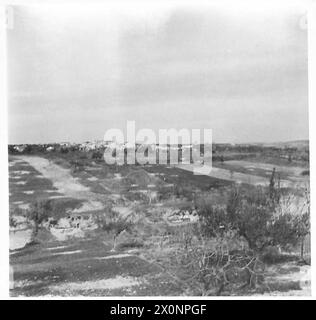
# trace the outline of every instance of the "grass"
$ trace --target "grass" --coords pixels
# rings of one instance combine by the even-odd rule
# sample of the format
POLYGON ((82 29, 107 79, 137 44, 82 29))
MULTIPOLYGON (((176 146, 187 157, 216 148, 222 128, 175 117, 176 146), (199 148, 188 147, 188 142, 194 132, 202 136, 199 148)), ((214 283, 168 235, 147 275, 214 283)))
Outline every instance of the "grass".
MULTIPOLYGON (((213 165, 215 167, 225 169, 234 172, 238 172, 246 174, 259 176, 263 177, 268 178, 271 176, 272 170, 267 170, 259 168, 251 168, 247 168, 241 165, 233 164, 224 162, 224 163, 215 162, 213 165)), ((278 172, 279 175, 280 173, 280 179, 284 179, 288 178, 288 174, 284 172, 278 172)), ((255 163, 254 166, 255 167, 255 163)))
POLYGON ((254 163, 259 162, 276 165, 288 167, 298 166, 299 167, 305 168, 310 164, 306 161, 295 161, 290 162, 286 159, 278 157, 265 155, 259 154, 258 153, 256 157, 251 157, 243 159, 244 160, 254 162, 254 163))
POLYGON ((195 188, 202 190, 209 190, 212 188, 219 188, 229 186, 234 183, 228 181, 210 177, 208 176, 194 175, 193 172, 188 171, 180 169, 175 167, 171 167, 162 165, 153 165, 151 166, 144 166, 144 169, 148 172, 158 174, 163 174, 163 178, 166 183, 174 184, 178 186, 189 186, 194 189, 195 188))
MULTIPOLYGON (((143 253, 149 252, 160 243, 168 255, 168 248, 186 229, 168 225, 162 217, 167 209, 185 208, 193 205, 188 198, 175 195, 176 190, 207 199, 215 204, 225 203, 227 191, 235 183, 211 177, 194 175, 192 172, 164 165, 127 166, 108 166, 101 160, 94 160, 80 153, 48 154, 42 155, 65 168, 72 170, 72 175, 77 181, 86 186, 106 204, 103 210, 85 213, 80 215, 103 215, 114 205, 130 207, 140 220, 134 224, 132 231, 120 236, 115 253, 111 252, 112 246, 112 235, 99 229, 86 232, 85 237, 58 241, 45 229, 41 229, 36 242, 10 254, 10 263, 14 270, 14 278, 18 286, 11 291, 11 295, 39 296, 49 294, 56 294, 68 296, 79 295, 99 296, 122 295, 132 296, 139 295, 180 295, 184 293, 174 281, 153 264, 143 259, 143 253), (97 288, 93 290, 84 287, 85 282, 111 279, 118 276, 131 277, 144 280, 142 285, 131 288, 124 288, 109 290, 97 288), (147 188, 147 184, 155 184, 154 190, 166 192, 166 198, 150 204, 145 197, 136 197, 137 191, 147 188), (68 289, 63 292, 54 292, 52 286, 69 285, 68 289), (82 290, 74 290, 70 283, 82 283, 82 290), (80 164, 79 169, 74 170, 74 160, 80 164), (123 179, 114 179, 118 172, 123 179), (113 194, 118 194, 120 199, 114 200, 113 194), (114 258, 120 254, 130 254, 125 256, 114 258), (172 240, 162 241, 169 236, 172 240), (137 183, 139 187, 130 187, 137 183), (131 190, 136 191, 135 197, 131 190)), ((10 178, 10 205, 17 201, 30 202, 40 199, 47 199, 53 195, 59 195, 50 180, 37 177, 41 174, 26 163, 17 163, 9 168, 14 177, 13 171, 28 170, 30 175, 20 175, 19 179, 10 178), (22 193, 34 189, 34 194, 22 193), (15 184, 19 181, 25 181, 25 184, 15 184), (55 192, 47 193, 47 189, 55 192)), ((51 199, 54 204, 53 216, 57 219, 64 216, 67 210, 78 208, 86 199, 68 198, 51 199)), ((296 284, 273 281, 272 290, 299 290, 296 284)), ((286 258, 271 261, 271 268, 277 263, 281 265, 296 262, 286 258)), ((289 274, 298 269, 286 269, 289 274)), ((236 166, 233 170, 245 170, 236 166)), ((264 293, 266 289, 259 288, 264 293)), ((248 291, 243 294, 253 294, 248 291)))
MULTIPOLYGON (((128 276, 139 278, 139 277, 157 275, 157 268, 149 264, 136 256, 129 256, 125 258, 102 259, 102 258, 111 256, 110 247, 101 242, 99 235, 92 238, 73 241, 43 243, 22 250, 10 256, 10 262, 14 269, 14 278, 17 283, 26 282, 26 285, 21 288, 14 289, 11 293, 13 295, 18 295, 22 294, 28 296, 50 294, 50 287, 54 284, 58 284, 70 282, 83 282, 91 280, 114 278, 119 275, 128 276), (77 253, 66 255, 61 254, 66 250, 72 252, 81 251, 77 253), (62 245, 65 248, 54 250, 48 250, 62 245)), ((90 294, 90 292, 81 292, 81 294, 90 294)), ((109 293, 104 290, 104 293, 109 293)))
MULTIPOLYGON (((26 162, 19 162, 9 167, 9 193, 10 191, 9 200, 11 208, 14 202, 20 202, 29 203, 41 199, 47 199, 53 196, 61 196, 61 194, 57 192, 57 190, 49 179, 44 178, 41 173, 36 170, 26 162), (23 171, 21 170, 30 172, 27 174, 20 174, 14 171, 23 171), (34 193, 30 194, 24 192, 30 191, 34 193)), ((14 161, 14 157, 10 157, 8 162, 12 163, 14 161)))

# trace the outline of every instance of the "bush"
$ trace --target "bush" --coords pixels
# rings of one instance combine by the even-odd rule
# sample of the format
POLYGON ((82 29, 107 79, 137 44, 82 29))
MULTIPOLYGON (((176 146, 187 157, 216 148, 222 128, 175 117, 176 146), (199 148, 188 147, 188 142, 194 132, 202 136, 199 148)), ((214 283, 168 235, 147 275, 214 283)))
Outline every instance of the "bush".
POLYGON ((96 159, 99 160, 103 158, 103 153, 99 151, 96 151, 92 153, 92 159, 96 159))
POLYGON ((9 222, 9 226, 14 228, 17 227, 17 222, 15 218, 11 216, 10 215, 9 222))
POLYGON ((61 147, 60 149, 60 153, 64 154, 69 153, 69 149, 66 147, 61 147))
POLYGON ((136 239, 133 239, 133 240, 119 244, 119 248, 124 250, 125 249, 133 249, 142 248, 144 245, 144 243, 136 239))
MULTIPOLYGON (((290 207, 280 208, 284 205, 280 202, 280 196, 275 196, 277 192, 271 192, 271 189, 260 187, 256 187, 251 190, 245 191, 239 188, 234 189, 229 196, 226 207, 216 206, 211 203, 201 202, 197 204, 197 211, 204 228, 209 236, 216 236, 220 234, 222 230, 227 230, 231 229, 236 231, 238 235, 246 240, 250 249, 257 253, 261 252, 268 246, 280 246, 284 248, 290 245, 295 246, 300 240, 300 239, 308 234, 310 229, 309 210, 309 200, 305 205, 305 212, 299 212, 303 209, 296 206, 294 212, 290 211, 290 207)), ((293 206, 294 200, 290 197, 289 204, 293 206)))
POLYGON ((37 201, 31 204, 30 208, 27 212, 27 218, 34 222, 34 228, 33 237, 37 236, 40 224, 44 221, 48 219, 48 218, 51 214, 52 210, 52 205, 51 201, 47 200, 42 200, 44 201, 37 201))
POLYGON ((263 281, 263 277, 264 265, 254 256, 243 250, 230 250, 230 243, 235 241, 235 234, 231 232, 223 232, 221 236, 210 241, 204 236, 199 227, 195 228, 187 229, 182 238, 178 238, 178 243, 168 244, 168 254, 163 251, 151 251, 154 262, 158 265, 185 291, 187 295, 206 296, 221 295, 223 291, 238 289, 250 284, 253 285, 263 281))
POLYGON ((108 211, 105 216, 98 216, 97 221, 98 226, 104 231, 113 235, 113 246, 112 251, 115 251, 116 247, 117 240, 120 234, 121 234, 125 231, 127 231, 131 230, 132 224, 131 220, 130 222, 128 218, 129 217, 123 217, 118 213, 112 210, 108 211))
POLYGON ((82 172, 84 170, 85 166, 85 161, 81 160, 72 160, 71 162, 70 160, 71 168, 71 172, 73 173, 82 172))
POLYGON ((175 185, 174 190, 174 195, 179 198, 183 197, 190 201, 194 200, 195 194, 195 190, 191 187, 193 186, 179 185, 175 185))
MULTIPOLYGON (((290 207, 283 206, 280 190, 276 189, 272 183, 269 188, 255 187, 251 190, 244 190, 240 188, 233 189, 228 198, 227 205, 223 207, 204 202, 197 203, 197 210, 202 226, 203 234, 209 237, 213 237, 217 241, 225 238, 228 232, 234 231, 239 239, 245 239, 248 245, 249 251, 245 256, 252 257, 256 263, 247 267, 250 285, 253 281, 251 279, 253 274, 259 274, 253 269, 264 261, 270 263, 281 261, 286 257, 278 253, 277 247, 286 248, 290 246, 295 247, 308 234, 310 229, 309 196, 309 192, 306 190, 306 200, 305 204, 302 208, 294 206, 294 213, 290 210, 294 203, 294 196, 289 198, 290 207)), ((227 250, 228 257, 231 252, 231 248, 227 250)))
POLYGON ((194 203, 197 210, 198 216, 199 214, 199 219, 202 225, 202 230, 204 234, 210 237, 215 237, 221 235, 224 231, 228 229, 229 225, 227 213, 224 207, 217 205, 212 204, 202 200, 198 203, 194 203))
POLYGON ((232 192, 229 197, 227 207, 227 219, 233 229, 237 230, 238 234, 246 240, 250 249, 256 252, 260 252, 266 246, 270 244, 271 239, 271 235, 269 231, 270 222, 273 217, 274 205, 273 201, 271 201, 269 194, 264 188, 258 187, 243 194, 242 191, 237 189, 232 192))
MULTIPOLYGON (((153 259, 159 262, 162 268, 176 280, 184 288, 194 295, 219 295, 224 290, 238 290, 248 286, 252 287, 262 283, 264 278, 265 263, 272 263, 288 261, 289 255, 280 254, 277 248, 297 244, 309 231, 309 192, 306 190, 306 198, 305 209, 295 208, 294 213, 282 204, 281 189, 275 186, 274 179, 275 171, 271 178, 269 187, 254 187, 250 189, 235 188, 230 192, 226 205, 215 205, 213 199, 199 198, 195 200, 195 207, 199 217, 198 228, 184 231, 182 237, 172 237, 177 239, 180 245, 173 243, 171 247, 171 254, 160 257, 158 255, 153 259), (243 239, 247 242, 247 246, 243 246, 243 239), (240 247, 235 245, 239 243, 240 247)), ((294 201, 291 196, 288 202, 293 206, 294 201)))
POLYGON ((297 261, 298 259, 298 257, 294 255, 290 254, 281 253, 277 247, 269 246, 264 251, 261 256, 261 261, 267 264, 273 264, 287 262, 293 261, 297 261))

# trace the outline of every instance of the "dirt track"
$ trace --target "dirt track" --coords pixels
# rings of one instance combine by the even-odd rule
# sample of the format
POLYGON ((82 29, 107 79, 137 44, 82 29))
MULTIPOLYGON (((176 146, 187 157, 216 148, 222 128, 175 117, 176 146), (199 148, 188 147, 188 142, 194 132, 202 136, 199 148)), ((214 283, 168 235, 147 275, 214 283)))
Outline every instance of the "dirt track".
POLYGON ((28 163, 38 171, 46 178, 52 181, 53 185, 58 191, 59 193, 63 194, 67 197, 78 199, 85 199, 89 202, 85 206, 86 209, 95 210, 99 210, 103 208, 102 204, 99 200, 99 196, 91 191, 88 187, 84 186, 75 178, 71 175, 70 170, 64 168, 44 158, 35 156, 19 156, 18 158, 28 163))

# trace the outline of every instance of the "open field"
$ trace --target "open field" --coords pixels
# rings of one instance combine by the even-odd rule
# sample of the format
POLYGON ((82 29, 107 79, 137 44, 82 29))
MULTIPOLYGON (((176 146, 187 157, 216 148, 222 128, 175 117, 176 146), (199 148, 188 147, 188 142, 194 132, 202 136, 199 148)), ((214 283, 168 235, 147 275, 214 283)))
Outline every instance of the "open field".
MULTIPOLYGON (((227 161, 222 164, 215 163, 211 175, 193 175, 191 166, 181 167, 162 165, 140 165, 109 166, 102 161, 86 158, 79 159, 73 155, 38 154, 34 155, 13 155, 9 157, 10 189, 10 216, 14 221, 10 230, 10 262, 12 273, 11 295, 16 296, 23 295, 30 296, 43 295, 76 296, 81 295, 98 296, 187 295, 192 293, 165 268, 164 262, 181 243, 188 226, 195 225, 197 218, 193 204, 196 199, 203 199, 221 207, 227 200, 229 190, 239 183, 250 189, 254 183, 268 185, 273 167, 279 173, 283 182, 288 182, 287 187, 299 189, 308 181, 308 176, 302 176, 301 172, 307 168, 294 166, 282 166, 250 161, 227 161), (27 218, 27 214, 34 202, 39 201, 49 201, 51 210, 48 216, 41 224, 35 239, 33 233, 34 223, 27 218), (106 226, 111 216, 119 217, 131 225, 114 240, 113 231, 106 226)), ((269 294, 274 295, 310 295, 309 266, 296 265, 299 258, 294 255, 289 259, 266 266, 267 281, 255 289, 241 289, 237 292, 223 291, 223 295, 269 294)), ((236 246, 245 246, 244 241, 236 246)))

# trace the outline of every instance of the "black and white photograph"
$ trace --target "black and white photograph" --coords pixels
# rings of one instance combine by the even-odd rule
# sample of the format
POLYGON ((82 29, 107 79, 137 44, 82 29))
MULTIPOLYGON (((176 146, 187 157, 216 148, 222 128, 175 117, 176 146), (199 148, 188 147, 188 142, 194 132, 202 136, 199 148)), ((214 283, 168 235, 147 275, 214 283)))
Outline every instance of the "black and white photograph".
POLYGON ((5 6, 7 130, 6 157, 8 194, 0 200, 8 202, 6 223, 9 236, 8 262, 9 296, 13 298, 78 297, 253 297, 311 297, 311 231, 309 81, 309 29, 308 9, 298 4, 289 5, 260 1, 242 3, 230 6, 217 3, 110 1, 104 3, 10 4, 5 6))

